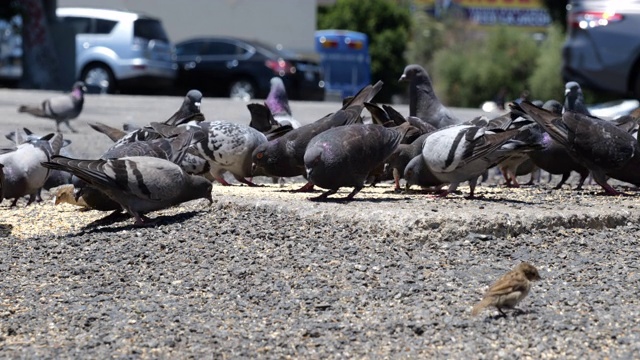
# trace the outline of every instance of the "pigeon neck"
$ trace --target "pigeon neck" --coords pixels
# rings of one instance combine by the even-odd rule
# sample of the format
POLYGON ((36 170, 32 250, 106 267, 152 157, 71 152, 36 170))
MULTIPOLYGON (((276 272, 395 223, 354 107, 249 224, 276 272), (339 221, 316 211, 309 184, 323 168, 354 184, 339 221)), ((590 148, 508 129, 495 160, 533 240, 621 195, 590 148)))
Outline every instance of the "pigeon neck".
POLYGON ((81 89, 73 89, 72 93, 71 91, 71 95, 74 99, 78 100, 83 98, 83 93, 81 89))

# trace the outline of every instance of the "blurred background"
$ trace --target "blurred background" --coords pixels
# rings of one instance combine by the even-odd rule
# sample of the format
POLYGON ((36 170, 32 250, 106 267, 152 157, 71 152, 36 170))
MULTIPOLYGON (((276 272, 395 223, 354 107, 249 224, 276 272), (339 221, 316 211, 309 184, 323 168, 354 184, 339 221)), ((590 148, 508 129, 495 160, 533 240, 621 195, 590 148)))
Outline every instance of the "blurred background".
POLYGON ((579 80, 589 103, 640 97, 640 34, 638 24, 639 2, 630 1, 476 0, 230 0, 226 1, 166 0, 6 0, 0 3, 0 85, 8 87, 67 90, 76 79, 84 80, 94 92, 114 93, 183 95, 188 88, 199 88, 210 96, 225 96, 246 100, 265 97, 268 92, 268 78, 281 75, 291 98, 298 100, 337 100, 352 94, 368 82, 383 80, 385 85, 377 100, 381 102, 404 103, 407 89, 396 81, 408 63, 422 64, 431 75, 438 95, 448 106, 479 107, 489 100, 498 105, 523 97, 531 99, 562 99, 565 81, 579 80), (118 12, 101 12, 94 9, 110 9, 118 12))

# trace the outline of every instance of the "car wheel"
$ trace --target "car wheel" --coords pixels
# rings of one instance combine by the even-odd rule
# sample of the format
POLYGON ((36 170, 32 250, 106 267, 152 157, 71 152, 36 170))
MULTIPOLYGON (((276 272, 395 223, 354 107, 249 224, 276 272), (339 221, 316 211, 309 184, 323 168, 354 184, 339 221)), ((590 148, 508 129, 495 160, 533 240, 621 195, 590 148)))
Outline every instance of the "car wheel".
POLYGON ((82 81, 89 87, 97 88, 102 93, 114 93, 115 89, 115 82, 114 77, 110 69, 106 65, 98 64, 89 64, 84 70, 81 77, 82 81))
POLYGON ((233 99, 248 101, 256 96, 256 87, 253 82, 247 79, 239 79, 234 81, 230 84, 229 91, 229 97, 233 99))

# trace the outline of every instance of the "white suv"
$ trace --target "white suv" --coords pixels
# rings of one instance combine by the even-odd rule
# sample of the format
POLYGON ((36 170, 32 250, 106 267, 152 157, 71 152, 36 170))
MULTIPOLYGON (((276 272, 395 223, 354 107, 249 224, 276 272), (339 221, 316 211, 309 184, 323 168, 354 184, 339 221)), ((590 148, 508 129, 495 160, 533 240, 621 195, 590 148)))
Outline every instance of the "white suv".
POLYGON ((123 88, 141 87, 158 89, 172 86, 177 74, 174 49, 167 36, 160 20, 136 13, 112 10, 88 8, 57 8, 57 16, 61 21, 73 27, 77 33, 76 38, 76 77, 90 87, 96 87, 105 92, 112 93, 123 88))

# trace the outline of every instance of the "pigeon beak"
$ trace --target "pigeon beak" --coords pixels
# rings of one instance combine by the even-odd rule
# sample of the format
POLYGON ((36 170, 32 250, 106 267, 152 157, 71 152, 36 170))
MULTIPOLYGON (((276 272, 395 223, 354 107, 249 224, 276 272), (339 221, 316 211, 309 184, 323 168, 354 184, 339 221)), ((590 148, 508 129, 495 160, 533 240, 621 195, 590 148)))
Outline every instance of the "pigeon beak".
POLYGON ((306 177, 308 180, 311 175, 313 171, 313 168, 306 168, 306 173, 307 175, 306 177))
POLYGON ((256 163, 252 163, 251 173, 254 177, 257 169, 257 165, 256 163))
POLYGON ((199 102, 195 102, 194 104, 198 110, 199 111, 200 111, 201 103, 199 102))
POLYGON ((79 199, 82 195, 82 189, 75 189, 74 192, 74 199, 77 203, 79 199))
POLYGON ((213 203, 212 194, 211 196, 210 192, 206 198, 208 201, 209 199, 209 205, 210 207, 213 203))
POLYGON ((565 94, 565 96, 569 94, 571 90, 569 89, 565 89, 564 96, 565 94))
POLYGON ((406 75, 404 74, 402 74, 398 81, 401 82, 402 82, 406 81, 406 75))

